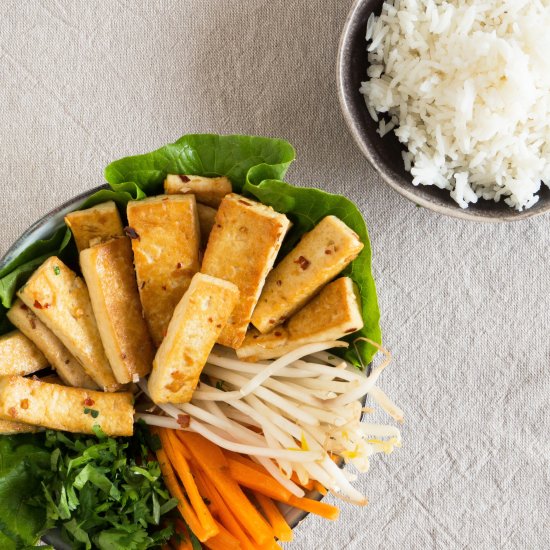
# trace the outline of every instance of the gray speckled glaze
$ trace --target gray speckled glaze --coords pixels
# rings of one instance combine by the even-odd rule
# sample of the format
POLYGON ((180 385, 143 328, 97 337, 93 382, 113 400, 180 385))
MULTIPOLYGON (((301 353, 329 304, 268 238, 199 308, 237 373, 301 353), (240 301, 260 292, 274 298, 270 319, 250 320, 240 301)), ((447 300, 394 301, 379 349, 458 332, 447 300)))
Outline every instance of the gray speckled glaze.
POLYGON ((498 203, 480 199, 477 204, 472 204, 466 209, 461 209, 451 198, 448 190, 442 190, 434 186, 413 186, 411 174, 405 171, 401 154, 403 147, 391 131, 383 139, 376 133, 377 125, 370 116, 366 108, 364 99, 359 90, 362 81, 367 80, 367 44, 365 39, 367 20, 372 12, 379 13, 384 0, 356 0, 348 16, 341 36, 337 62, 337 79, 339 98, 344 116, 352 135, 362 152, 388 185, 413 202, 439 213, 467 220, 492 222, 521 220, 545 213, 550 211, 550 189, 543 184, 539 193, 539 201, 532 208, 519 212, 511 208, 502 201, 498 203))

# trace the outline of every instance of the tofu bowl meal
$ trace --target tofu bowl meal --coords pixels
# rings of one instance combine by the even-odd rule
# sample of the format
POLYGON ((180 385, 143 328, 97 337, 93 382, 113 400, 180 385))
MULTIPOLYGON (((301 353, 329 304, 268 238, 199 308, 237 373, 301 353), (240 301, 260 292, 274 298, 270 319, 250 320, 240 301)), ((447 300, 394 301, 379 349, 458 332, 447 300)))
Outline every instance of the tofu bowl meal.
POLYGON ((207 135, 188 135, 153 152, 115 161, 104 170, 108 184, 66 203, 36 224, 15 243, 0 264, 0 548, 7 550, 33 545, 41 538, 56 548, 145 549, 151 548, 270 549, 292 540, 292 528, 310 512, 335 521, 339 508, 320 499, 328 493, 362 507, 368 500, 353 485, 358 473, 366 473, 375 454, 390 453, 402 444, 399 428, 376 417, 383 413, 399 424, 404 415, 377 384, 391 357, 381 345, 380 316, 371 268, 371 251, 365 222, 354 204, 344 197, 289 184, 283 180, 295 153, 285 140, 246 136, 207 135))
POLYGON ((515 221, 550 211, 550 62, 547 55, 550 39, 544 30, 550 23, 550 11, 546 3, 517 0, 477 2, 473 0, 454 0, 450 2, 431 0, 356 0, 345 24, 340 43, 337 72, 340 103, 344 116, 354 138, 363 153, 388 184, 411 201, 440 213, 464 219, 487 221, 515 221))

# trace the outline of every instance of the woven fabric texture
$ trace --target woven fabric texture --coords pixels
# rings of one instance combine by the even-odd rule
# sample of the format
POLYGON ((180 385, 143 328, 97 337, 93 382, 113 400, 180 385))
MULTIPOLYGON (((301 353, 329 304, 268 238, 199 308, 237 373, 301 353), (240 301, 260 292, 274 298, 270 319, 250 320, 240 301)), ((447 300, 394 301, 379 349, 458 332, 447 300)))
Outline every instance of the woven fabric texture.
POLYGON ((292 183, 317 186, 352 197, 364 213, 371 235, 385 342, 395 357, 380 384, 405 411, 404 446, 392 455, 379 457, 358 484, 371 501, 363 510, 344 504, 337 524, 310 517, 295 530, 294 550, 383 549, 550 549, 550 435, 550 371, 549 290, 550 216, 512 224, 485 225, 446 218, 416 207, 385 186, 354 145, 340 114, 335 85, 336 44, 351 2, 270 0, 140 0, 2 0, 0 12, 0 255, 26 227, 63 201, 101 183, 104 166, 118 157, 152 150, 189 132, 243 133, 287 138, 297 149, 297 160, 287 176, 292 183))

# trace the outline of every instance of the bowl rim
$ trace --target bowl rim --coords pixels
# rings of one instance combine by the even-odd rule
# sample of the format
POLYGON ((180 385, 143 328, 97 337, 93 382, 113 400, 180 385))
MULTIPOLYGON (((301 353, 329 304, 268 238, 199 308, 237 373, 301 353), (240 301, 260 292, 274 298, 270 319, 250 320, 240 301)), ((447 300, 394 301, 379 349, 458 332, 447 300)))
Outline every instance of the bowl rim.
POLYGON ((526 209, 520 212, 510 207, 510 212, 503 211, 494 216, 489 216, 482 213, 477 213, 473 210, 463 209, 458 206, 454 207, 436 204, 422 197, 416 195, 414 191, 416 187, 411 183, 410 190, 399 185, 379 167, 378 163, 371 151, 362 138, 359 130, 361 126, 358 120, 353 115, 349 96, 346 91, 347 72, 348 68, 345 62, 345 53, 353 35, 352 30, 358 12, 366 0, 354 0, 351 8, 347 15, 339 40, 336 67, 337 93, 342 114, 350 132, 356 144, 371 165, 381 177, 383 181, 400 194, 414 203, 437 213, 446 215, 458 219, 470 221, 493 223, 508 222, 524 220, 550 212, 550 202, 536 210, 526 209))

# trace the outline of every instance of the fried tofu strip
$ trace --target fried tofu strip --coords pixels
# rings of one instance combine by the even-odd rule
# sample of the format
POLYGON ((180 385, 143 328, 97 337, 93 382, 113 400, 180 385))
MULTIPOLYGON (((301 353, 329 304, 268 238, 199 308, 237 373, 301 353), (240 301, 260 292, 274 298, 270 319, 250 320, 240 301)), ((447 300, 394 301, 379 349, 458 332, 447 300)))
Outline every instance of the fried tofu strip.
POLYGON ((261 292, 268 273, 271 269, 289 226, 289 221, 285 215, 278 213, 270 207, 235 194, 231 194, 225 197, 219 208, 216 218, 216 223, 211 233, 202 263, 201 272, 232 282, 239 288, 240 294, 239 302, 219 338, 217 343, 237 349, 242 344, 253 311, 261 292))
POLYGON ((91 242, 102 242, 108 240, 113 237, 123 235, 123 229, 121 219, 115 203, 112 201, 108 201, 88 209, 73 212, 66 215, 65 222, 72 232, 79 252, 91 246, 91 242))
POLYGON ((195 197, 191 195, 160 196, 128 203, 127 213, 129 225, 128 233, 131 238, 139 291, 144 314, 154 343, 157 347, 161 344, 176 306, 187 289, 193 276, 199 269, 199 256, 200 232, 195 197))
POLYGON ((56 430, 61 430, 78 433, 93 433, 93 426, 98 424, 106 434, 112 436, 129 436, 133 434, 133 424, 134 418, 133 397, 131 393, 107 393, 77 388, 73 388, 17 376, 0 377, 0 419, 14 421, 56 430))
POLYGON ((232 192, 232 186, 230 180, 226 177, 220 177, 212 178, 193 175, 177 175, 169 174, 164 182, 165 194, 195 194, 197 202, 216 208, 217 208, 225 196, 232 192))
POLYGON ((115 391, 120 388, 105 354, 93 312, 88 291, 83 281, 58 258, 54 256, 45 261, 34 273, 28 281, 18 292, 19 297, 35 314, 61 341, 80 363, 88 375, 105 391, 115 391))
POLYGON ((215 219, 217 212, 217 210, 211 207, 198 203, 197 204, 197 211, 200 229, 201 237, 201 242, 202 246, 206 246, 212 229, 215 223, 215 219))
POLYGON ((0 337, 0 376, 13 375, 27 375, 38 371, 48 366, 48 361, 41 351, 35 345, 35 344, 19 331, 12 331, 0 337))
POLYGON ((135 382, 150 373, 155 352, 147 326, 142 314, 142 310, 133 263, 133 258, 130 240, 126 237, 119 237, 84 250, 80 253, 80 264, 89 292, 93 310, 106 355, 112 367, 115 377, 120 384, 135 382))
POLYGON ((0 435, 13 435, 21 433, 33 433, 38 431, 38 427, 27 424, 16 422, 9 421, 0 419, 0 435))
POLYGON ((349 277, 341 277, 324 287, 319 294, 285 323, 270 333, 262 334, 254 328, 249 331, 242 346, 236 352, 239 358, 256 361, 279 357, 306 344, 339 339, 363 328, 363 323, 359 296, 356 286, 349 277))
POLYGON ((210 352, 214 345, 222 329, 238 301, 239 293, 238 288, 232 283, 203 274, 198 273, 194 277, 188 290, 176 308, 168 329, 167 335, 156 354, 152 373, 148 383, 150 393, 154 403, 185 403, 190 401, 210 352))
POLYGON ((271 271, 252 317, 252 323, 262 333, 268 332, 282 323, 302 307, 328 282, 358 256, 364 246, 357 234, 338 218, 331 215, 322 219, 314 229, 304 235, 296 247, 271 271))
POLYGON ((17 299, 7 314, 8 320, 31 340, 44 355, 49 363, 56 371, 63 382, 70 386, 91 389, 98 389, 97 385, 86 372, 82 366, 55 335, 36 316, 21 300, 17 299))

